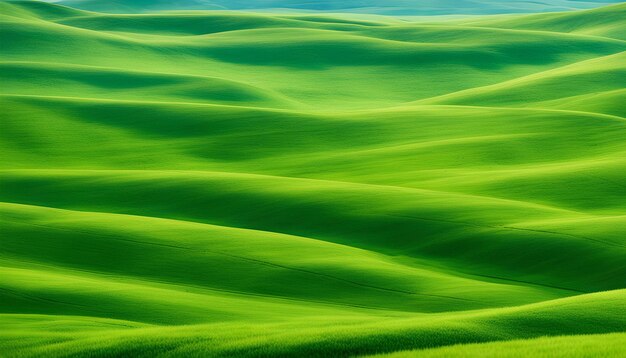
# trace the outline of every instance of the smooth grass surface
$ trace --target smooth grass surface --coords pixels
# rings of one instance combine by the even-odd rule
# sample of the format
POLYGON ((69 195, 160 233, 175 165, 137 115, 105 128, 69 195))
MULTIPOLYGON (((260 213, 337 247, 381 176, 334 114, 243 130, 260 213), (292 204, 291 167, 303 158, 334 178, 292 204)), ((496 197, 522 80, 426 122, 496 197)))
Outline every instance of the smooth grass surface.
MULTIPOLYGON (((294 356, 341 356, 398 350, 404 347, 425 348, 462 343, 470 343, 546 336, 558 330, 563 334, 583 334, 617 332, 626 323, 620 314, 624 309, 624 289, 512 308, 476 311, 457 314, 418 316, 412 315, 401 318, 365 316, 359 317, 344 317, 339 309, 331 316, 309 316, 303 312, 298 319, 290 320, 283 318, 281 323, 269 323, 250 319, 244 323, 223 323, 177 326, 148 326, 130 322, 68 316, 5 315, 8 325, 20 328, 3 335, 18 356, 62 355, 113 356, 125 355, 152 356, 156 354, 164 356, 294 356), (10 341, 17 337, 36 343, 26 344, 22 341, 10 341), (47 328, 42 336, 42 326, 47 328)), ((621 351, 619 346, 615 350, 618 355, 621 351)))
POLYGON ((418 3, 410 0, 344 0, 340 1, 326 0, 307 1, 293 0, 212 0, 208 1, 198 0, 113 0, 106 1, 88 0, 60 0, 61 4, 88 10, 110 12, 145 12, 163 10, 212 10, 219 9, 240 10, 244 9, 265 10, 315 11, 365 13, 396 15, 486 14, 543 12, 548 11, 563 11, 577 9, 585 9, 617 2, 616 0, 545 0, 540 3, 531 1, 455 0, 422 0, 418 3))
POLYGON ((402 352, 379 356, 382 357, 500 357, 594 357, 603 356, 607 357, 618 356, 623 353, 623 345, 626 335, 619 334, 578 336, 534 339, 517 341, 479 344, 449 347, 423 351, 402 352))
POLYGON ((623 4, 581 12, 452 20, 406 21, 399 18, 223 12, 164 13, 137 15, 104 15, 37 2, 0 2, 2 26, 0 162, 1 288, 0 347, 6 356, 348 356, 384 353, 469 356, 478 354, 612 356, 623 355, 624 321, 626 276, 626 133, 623 4), (438 348, 427 348, 520 339, 524 341, 438 348))

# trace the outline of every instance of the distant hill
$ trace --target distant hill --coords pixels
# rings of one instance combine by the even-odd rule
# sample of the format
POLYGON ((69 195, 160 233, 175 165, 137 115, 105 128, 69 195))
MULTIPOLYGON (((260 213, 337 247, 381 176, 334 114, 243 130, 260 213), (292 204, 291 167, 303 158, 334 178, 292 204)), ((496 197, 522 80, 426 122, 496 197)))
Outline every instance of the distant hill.
POLYGON ((81 9, 96 11, 117 13, 132 12, 144 12, 170 10, 196 10, 217 9, 240 10, 285 9, 293 10, 308 11, 349 12, 396 15, 424 15, 483 14, 527 13, 584 9, 620 2, 615 0, 589 0, 585 1, 567 0, 521 1, 486 0, 369 0, 344 0, 340 1, 328 0, 190 0, 111 0, 107 1, 93 0, 62 0, 57 3, 81 9))

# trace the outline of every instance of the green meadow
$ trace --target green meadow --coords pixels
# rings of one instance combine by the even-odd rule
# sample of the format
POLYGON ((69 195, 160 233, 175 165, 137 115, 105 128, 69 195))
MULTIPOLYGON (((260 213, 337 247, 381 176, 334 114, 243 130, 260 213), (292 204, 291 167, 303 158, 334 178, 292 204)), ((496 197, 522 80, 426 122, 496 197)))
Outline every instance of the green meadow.
POLYGON ((392 357, 621 357, 626 351, 626 3, 568 12, 452 17, 405 17, 318 12, 171 11, 135 14, 98 13, 38 1, 0 1, 0 357, 392 357))

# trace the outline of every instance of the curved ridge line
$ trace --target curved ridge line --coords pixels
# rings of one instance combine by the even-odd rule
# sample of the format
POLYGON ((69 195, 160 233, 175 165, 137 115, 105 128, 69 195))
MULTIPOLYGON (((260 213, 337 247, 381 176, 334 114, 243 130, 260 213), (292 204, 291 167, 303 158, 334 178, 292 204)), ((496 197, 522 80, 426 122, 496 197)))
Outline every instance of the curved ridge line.
MULTIPOLYGON (((202 249, 200 251, 215 254, 247 261, 267 266, 275 267, 324 277, 362 287, 405 294, 452 299, 473 302, 481 302, 474 300, 451 296, 428 294, 410 291, 388 288, 365 284, 331 275, 300 268, 293 267, 253 258, 226 253, 221 251, 202 249)), ((13 222, 22 225, 39 227, 49 229, 79 233, 86 235, 99 237, 106 237, 114 240, 148 245, 165 247, 184 250, 199 251, 193 248, 168 244, 127 239, 107 234, 96 233, 69 228, 56 227, 47 225, 22 222, 14 220, 2 219, 5 221, 13 222)), ((96 212, 91 211, 88 213, 94 213, 116 215, 132 216, 162 220, 163 218, 124 214, 96 212)), ((68 210, 55 208, 56 210, 75 211, 77 210, 68 210)), ((182 220, 174 220, 178 221, 186 222, 182 220)), ((173 219, 164 219, 168 221, 173 219)))
POLYGON ((296 177, 254 173, 214 171, 174 170, 134 170, 122 169, 118 170, 98 169, 91 170, 87 169, 0 169, 0 173, 5 172, 43 172, 48 175, 62 175, 76 173, 92 173, 96 174, 105 173, 109 173, 113 175, 126 172, 129 174, 146 172, 144 173, 150 173, 161 172, 166 174, 160 177, 166 179, 174 174, 196 173, 208 176, 215 175, 223 175, 228 179, 233 178, 244 177, 307 182, 307 181, 338 185, 353 185, 357 187, 370 188, 385 188, 389 190, 406 191, 416 194, 447 195, 452 197, 456 197, 472 199, 480 199, 493 202, 520 206, 557 212, 564 212, 574 214, 590 216, 590 214, 578 211, 530 202, 496 197, 478 195, 455 192, 399 186, 345 181, 320 179, 304 177, 296 177))

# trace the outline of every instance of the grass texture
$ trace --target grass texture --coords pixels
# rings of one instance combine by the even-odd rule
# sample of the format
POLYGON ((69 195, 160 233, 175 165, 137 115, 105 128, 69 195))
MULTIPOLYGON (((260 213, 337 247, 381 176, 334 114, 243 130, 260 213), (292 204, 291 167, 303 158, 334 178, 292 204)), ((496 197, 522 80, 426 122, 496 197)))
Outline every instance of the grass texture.
POLYGON ((125 13, 132 12, 139 13, 168 10, 243 10, 286 11, 337 12, 397 15, 491 14, 512 13, 523 13, 572 10, 577 9, 586 9, 618 2, 617 0, 544 0, 540 2, 528 0, 505 1, 491 0, 422 0, 418 1, 406 0, 319 0, 313 1, 291 0, 109 0, 105 1, 95 0, 61 0, 56 2, 67 6, 94 11, 118 13, 125 13))
POLYGON ((1 2, 0 127, 0 355, 8 357, 230 356, 243 357, 335 357, 383 354, 432 357, 517 356, 558 357, 623 356, 626 352, 626 46, 626 4, 565 13, 409 20, 399 17, 214 11, 102 14, 34 1, 1 2))

